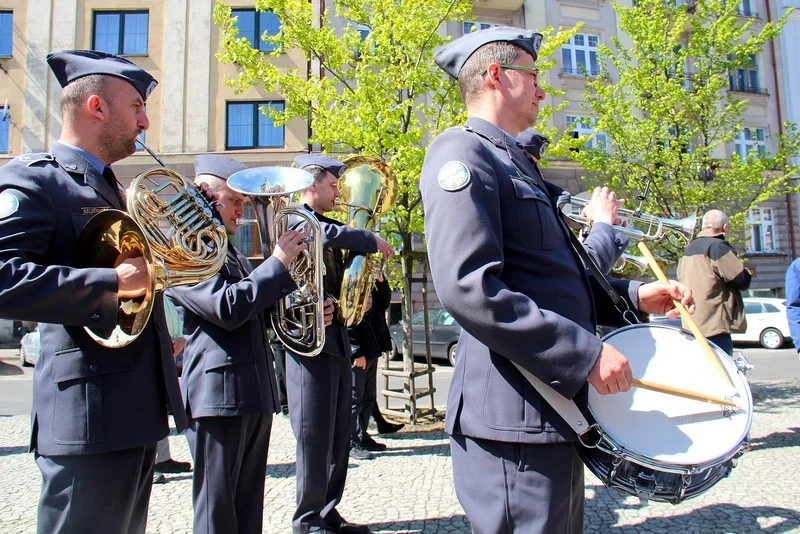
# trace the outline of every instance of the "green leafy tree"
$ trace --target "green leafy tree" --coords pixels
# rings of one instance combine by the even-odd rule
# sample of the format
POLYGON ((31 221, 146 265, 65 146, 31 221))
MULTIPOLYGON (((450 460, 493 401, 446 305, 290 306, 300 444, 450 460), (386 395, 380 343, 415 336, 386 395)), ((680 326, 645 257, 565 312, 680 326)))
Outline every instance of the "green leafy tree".
MULTIPOLYGON (((607 184, 628 199, 628 208, 639 207, 636 197, 649 188, 643 211, 663 217, 678 218, 716 208, 727 211, 741 228, 748 208, 791 190, 787 179, 799 170, 788 161, 800 151, 800 138, 795 124, 785 124, 783 134, 773 133, 775 152, 755 150, 745 157, 725 153, 743 127, 743 119, 749 99, 747 94, 728 90, 736 69, 746 69, 768 41, 777 36, 789 13, 776 22, 756 26, 755 19, 738 17, 738 2, 727 0, 698 0, 680 4, 663 0, 636 0, 631 8, 615 2, 620 31, 629 41, 613 38, 611 47, 599 46, 599 58, 607 70, 603 75, 587 82, 585 109, 593 117, 591 127, 607 136, 608 146, 590 142, 585 136, 575 140, 564 134, 550 154, 575 160, 589 173, 584 179, 591 185, 607 184)), ((661 252, 667 259, 675 259, 682 249, 680 243, 666 244, 661 252)))

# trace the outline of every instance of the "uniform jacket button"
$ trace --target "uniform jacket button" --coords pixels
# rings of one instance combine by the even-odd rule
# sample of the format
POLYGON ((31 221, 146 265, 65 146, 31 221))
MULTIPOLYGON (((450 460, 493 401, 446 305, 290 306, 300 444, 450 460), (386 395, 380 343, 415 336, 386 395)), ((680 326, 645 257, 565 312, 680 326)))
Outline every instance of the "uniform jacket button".
POLYGON ((550 386, 556 388, 560 386, 561 384, 560 380, 555 379, 550 382, 550 386))
POLYGON ((289 291, 289 289, 285 287, 281 289, 281 291, 283 294, 287 294, 289 291))
POLYGON ((97 370, 98 369, 96 364, 90 364, 89 369, 92 373, 96 372, 97 370))
POLYGON ((232 362, 233 360, 232 356, 227 356, 227 361, 232 362))
POLYGON ((90 319, 96 321, 100 319, 100 315, 97 313, 93 313, 90 317, 90 319))

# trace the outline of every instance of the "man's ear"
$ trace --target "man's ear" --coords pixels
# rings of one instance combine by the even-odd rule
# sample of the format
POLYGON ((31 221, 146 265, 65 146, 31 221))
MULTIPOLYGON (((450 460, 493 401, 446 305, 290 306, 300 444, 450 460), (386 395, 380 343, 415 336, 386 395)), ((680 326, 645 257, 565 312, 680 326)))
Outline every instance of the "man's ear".
POLYGON ((108 108, 108 104, 101 96, 94 94, 89 96, 86 103, 86 107, 90 114, 95 117, 99 119, 103 118, 107 112, 108 108))

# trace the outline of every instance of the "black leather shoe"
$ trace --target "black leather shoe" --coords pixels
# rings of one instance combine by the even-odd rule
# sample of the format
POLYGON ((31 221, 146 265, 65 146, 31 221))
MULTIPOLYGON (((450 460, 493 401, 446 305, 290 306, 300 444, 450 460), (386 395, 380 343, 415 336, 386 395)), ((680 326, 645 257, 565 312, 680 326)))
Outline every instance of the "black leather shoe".
POLYGON ((349 454, 350 458, 361 460, 367 460, 372 459, 373 455, 369 452, 358 443, 351 443, 349 454))
POLYGON ((154 466, 154 470, 163 473, 175 473, 192 472, 192 465, 188 462, 181 462, 170 459, 163 462, 156 463, 154 466))
POLYGON ((387 449, 387 445, 380 443, 376 441, 373 438, 369 437, 360 442, 361 447, 369 451, 383 451, 387 449))
POLYGON ((166 478, 164 474, 160 472, 154 470, 153 475, 153 484, 162 484, 166 483, 166 478))
POLYGON ((386 422, 385 424, 379 425, 378 424, 377 429, 379 434, 389 434, 394 433, 402 429, 405 425, 401 423, 392 423, 386 422))

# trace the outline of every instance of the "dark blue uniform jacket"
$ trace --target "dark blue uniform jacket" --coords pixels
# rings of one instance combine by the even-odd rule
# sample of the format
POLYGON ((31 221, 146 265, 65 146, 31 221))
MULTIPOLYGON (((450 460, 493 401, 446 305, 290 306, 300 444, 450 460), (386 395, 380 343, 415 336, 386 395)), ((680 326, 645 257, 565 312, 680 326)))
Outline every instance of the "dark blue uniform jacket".
POLYGON ((297 287, 288 271, 277 258, 269 257, 254 270, 246 258, 230 246, 226 263, 213 278, 193 286, 180 286, 167 290, 168 297, 184 310, 184 332, 187 337, 187 343, 184 353, 182 388, 187 413, 192 418, 278 412, 279 406, 273 359, 266 332, 268 307, 297 287))
POLYGON ((118 305, 116 272, 110 268, 75 268, 82 261, 75 254, 77 238, 87 221, 98 211, 123 208, 113 189, 90 163, 71 148, 57 142, 51 154, 29 154, 19 157, 0 168, 0 192, 13 194, 19 202, 18 210, 0 219, 0 317, 40 322, 41 354, 35 369, 32 414, 33 429, 31 446, 43 455, 66 455, 110 452, 157 441, 167 435, 167 399, 171 405, 178 431, 182 431, 186 425, 161 295, 157 296, 151 320, 136 341, 124 348, 107 349, 94 342, 84 331, 83 326, 110 328, 116 323, 118 305))
MULTIPOLYGON (((545 182, 512 138, 491 123, 472 117, 463 128, 450 128, 435 139, 427 153, 421 181, 430 264, 438 298, 462 327, 456 366, 449 393, 446 430, 473 437, 508 442, 541 443, 571 440, 576 436, 511 363, 516 362, 586 410, 587 378, 601 350, 601 341, 594 335, 598 316, 606 324, 622 324, 622 319, 609 299, 590 278, 569 242, 566 226, 559 220, 545 182), (452 172, 439 171, 460 167, 451 161, 460 161, 469 173, 466 182, 455 188, 452 172)), ((615 280, 611 284, 628 302, 638 291, 639 284, 615 280)), ((605 249, 614 249, 614 237, 609 225, 605 226, 605 249)))

